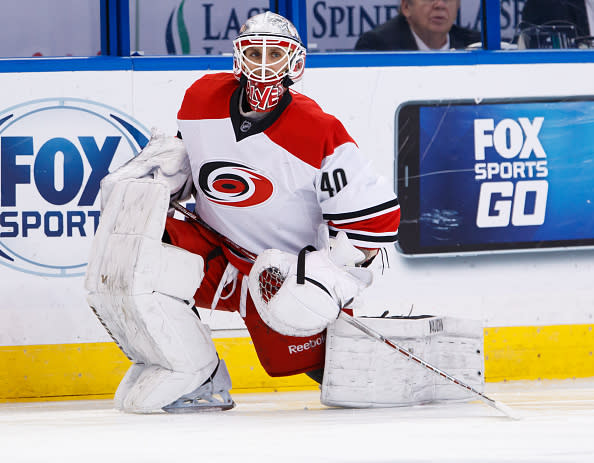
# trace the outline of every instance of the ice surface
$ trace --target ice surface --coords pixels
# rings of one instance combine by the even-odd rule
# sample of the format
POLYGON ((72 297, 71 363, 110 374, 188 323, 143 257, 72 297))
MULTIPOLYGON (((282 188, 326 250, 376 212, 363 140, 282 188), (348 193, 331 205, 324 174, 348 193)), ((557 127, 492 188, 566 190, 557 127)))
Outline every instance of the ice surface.
POLYGON ((36 462, 84 463, 89 462, 215 462, 219 463, 268 462, 474 462, 594 462, 594 379, 503 383, 487 384, 485 394, 506 404, 522 415, 522 420, 515 421, 505 417, 497 410, 479 401, 459 404, 435 404, 403 408, 381 409, 332 409, 319 404, 319 391, 284 392, 260 394, 233 394, 237 407, 231 411, 184 415, 131 415, 115 411, 110 400, 0 404, 0 463, 36 462))

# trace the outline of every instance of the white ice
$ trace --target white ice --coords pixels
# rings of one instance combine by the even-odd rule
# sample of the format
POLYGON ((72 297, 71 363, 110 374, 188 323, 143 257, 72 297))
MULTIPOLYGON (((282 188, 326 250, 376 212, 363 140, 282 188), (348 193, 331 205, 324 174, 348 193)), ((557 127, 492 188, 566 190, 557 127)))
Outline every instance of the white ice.
POLYGON ((594 379, 498 383, 487 383, 486 395, 511 407, 523 417, 517 421, 507 418, 497 410, 479 401, 457 404, 436 404, 390 409, 330 409, 320 404, 318 391, 283 392, 260 394, 234 394, 237 407, 230 411, 179 415, 132 415, 114 411, 111 400, 20 403, 0 404, 0 463, 6 463, 167 462, 175 463, 196 462, 236 463, 335 462, 569 462, 573 463, 594 462, 594 379))

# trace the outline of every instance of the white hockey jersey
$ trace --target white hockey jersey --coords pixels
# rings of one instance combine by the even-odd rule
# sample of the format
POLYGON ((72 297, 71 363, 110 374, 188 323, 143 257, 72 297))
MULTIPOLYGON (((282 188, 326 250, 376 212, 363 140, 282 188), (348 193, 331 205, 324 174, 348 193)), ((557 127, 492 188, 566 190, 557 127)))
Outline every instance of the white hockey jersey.
POLYGON ((243 118, 239 110, 241 87, 231 72, 207 75, 195 82, 187 91, 178 114, 179 129, 188 151, 196 191, 196 212, 210 226, 239 245, 257 254, 271 247, 295 254, 306 245, 315 245, 318 226, 324 221, 329 225, 331 236, 344 229, 355 246, 374 249, 396 242, 400 215, 399 205, 391 184, 375 174, 369 160, 365 158, 340 122, 334 117, 323 112, 314 101, 294 91, 287 91, 274 111, 260 122, 243 118))

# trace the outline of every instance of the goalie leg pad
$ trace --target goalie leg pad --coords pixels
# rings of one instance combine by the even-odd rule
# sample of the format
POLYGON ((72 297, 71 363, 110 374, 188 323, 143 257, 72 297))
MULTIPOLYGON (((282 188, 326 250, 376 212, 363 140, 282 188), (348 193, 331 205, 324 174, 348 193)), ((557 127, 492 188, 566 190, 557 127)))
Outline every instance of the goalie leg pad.
POLYGON ((121 410, 133 413, 153 413, 161 410, 172 413, 181 413, 217 410, 228 410, 235 405, 228 392, 231 387, 231 381, 223 361, 217 369, 215 365, 214 373, 201 382, 200 377, 194 374, 168 370, 155 365, 143 367, 138 377, 128 390, 122 402, 121 410), (172 396, 179 399, 171 401, 172 396))
POLYGON ((116 396, 116 405, 127 411, 144 412, 167 405, 182 395, 192 391, 206 380, 216 368, 218 360, 209 330, 192 312, 193 296, 203 277, 203 257, 161 242, 169 200, 168 187, 151 179, 121 181, 114 188, 102 216, 93 245, 85 282, 89 304, 113 338, 134 363, 159 368, 150 370, 133 365, 116 396), (145 391, 138 392, 142 384, 145 391))
POLYGON ((183 413, 222 410, 228 410, 236 406, 229 393, 231 386, 231 379, 224 361, 220 360, 213 373, 201 384, 196 375, 172 371, 156 366, 147 366, 143 364, 134 364, 128 371, 119 386, 114 398, 115 409, 137 413, 152 413, 161 409, 170 413, 183 413), (180 397, 171 403, 165 402, 167 397, 180 397))
POLYGON ((122 405, 121 410, 132 413, 153 413, 159 411, 170 402, 171 398, 177 398, 195 389, 200 383, 195 374, 173 371, 154 365, 143 367, 135 382, 131 385, 122 400, 122 405))
MULTIPOLYGON (((360 408, 406 406, 437 401, 463 401, 473 399, 473 394, 400 354, 377 340, 358 330, 340 318, 328 327, 324 375, 321 392, 321 401, 324 405, 360 408)), ((483 329, 479 322, 454 318, 429 316, 408 318, 362 318, 361 321, 415 355, 479 391, 484 389, 483 329)))
POLYGON ((93 243, 85 280, 86 289, 93 293, 141 294, 156 291, 187 300, 191 299, 203 276, 203 260, 201 256, 161 242, 169 203, 169 194, 166 186, 159 182, 145 179, 124 181, 115 186, 109 201, 102 213, 101 220, 93 243))
POLYGON ((114 396, 114 406, 117 410, 124 411, 124 407, 123 402, 128 393, 132 387, 137 381, 140 375, 146 367, 143 363, 133 363, 127 371, 124 377, 121 381, 118 387, 114 396))
MULTIPOLYGON (((121 384, 116 394, 116 406, 124 411, 145 413, 158 410, 195 389, 207 380, 217 366, 218 358, 208 327, 201 322, 192 311, 190 306, 170 297, 155 293, 155 294, 115 299, 110 311, 102 310, 114 317, 109 321, 102 320, 116 341, 123 346, 123 350, 134 362, 121 384), (122 307, 120 318, 115 318, 115 307, 122 307)), ((104 298, 101 302, 104 309, 107 304, 104 298)), ((88 300, 93 304, 91 295, 88 300)))

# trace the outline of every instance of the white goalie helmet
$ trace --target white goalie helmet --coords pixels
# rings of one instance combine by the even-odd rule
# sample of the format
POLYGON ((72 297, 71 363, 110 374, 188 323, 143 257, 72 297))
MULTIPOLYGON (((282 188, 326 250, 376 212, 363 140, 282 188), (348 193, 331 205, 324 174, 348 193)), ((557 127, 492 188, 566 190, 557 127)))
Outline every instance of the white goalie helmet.
POLYGON ((238 37, 233 41, 234 53, 234 75, 240 81, 243 75, 247 80, 246 87, 248 100, 255 111, 268 111, 276 106, 287 87, 301 78, 304 70, 306 50, 294 25, 284 17, 271 12, 266 12, 249 18, 241 28, 238 37))

